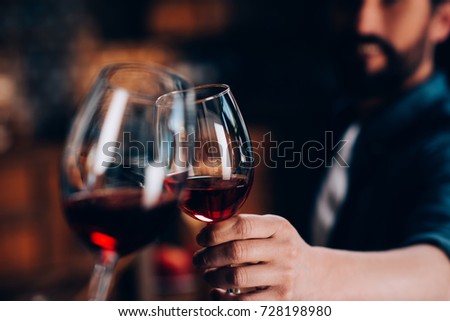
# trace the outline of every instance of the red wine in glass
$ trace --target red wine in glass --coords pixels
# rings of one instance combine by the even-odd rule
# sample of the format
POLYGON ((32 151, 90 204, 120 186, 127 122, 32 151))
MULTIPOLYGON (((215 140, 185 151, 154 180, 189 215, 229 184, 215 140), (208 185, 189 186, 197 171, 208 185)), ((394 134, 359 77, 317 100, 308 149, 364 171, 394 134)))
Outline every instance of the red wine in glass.
POLYGON ((65 200, 64 205, 67 219, 71 228, 86 245, 93 251, 107 250, 116 252, 120 256, 125 256, 156 240, 170 224, 178 213, 178 198, 174 195, 169 195, 158 201, 155 206, 148 208, 142 206, 143 190, 126 188, 106 190, 100 190, 90 193, 78 192, 65 200))
POLYGON ((224 180, 220 177, 208 176, 200 176, 188 178, 185 189, 186 196, 181 208, 185 213, 198 220, 209 223, 227 219, 236 213, 245 201, 250 189, 250 185, 246 176, 239 175, 235 175, 228 180, 224 180))

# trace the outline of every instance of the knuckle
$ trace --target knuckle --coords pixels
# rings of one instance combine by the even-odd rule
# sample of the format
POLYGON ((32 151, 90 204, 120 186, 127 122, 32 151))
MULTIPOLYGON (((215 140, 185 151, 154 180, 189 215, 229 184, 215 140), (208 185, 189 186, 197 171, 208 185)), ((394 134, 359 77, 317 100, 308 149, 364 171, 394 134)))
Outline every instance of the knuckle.
POLYGON ((244 269, 237 267, 236 268, 229 269, 231 270, 227 273, 226 279, 227 283, 231 285, 232 286, 240 287, 245 285, 248 278, 246 273, 244 269))
POLYGON ((287 242, 285 249, 286 249, 286 254, 287 258, 291 260, 297 258, 299 254, 299 249, 297 243, 293 241, 295 240, 289 239, 287 242))
POLYGON ((275 228, 275 233, 273 233, 279 237, 284 237, 287 235, 289 235, 289 231, 293 229, 292 225, 291 224, 286 218, 276 215, 268 214, 267 217, 269 217, 272 223, 275 228))
POLYGON ((236 232, 239 237, 244 239, 251 235, 253 228, 253 224, 251 219, 246 218, 243 216, 237 216, 237 220, 235 226, 236 232))
POLYGON ((268 218, 273 221, 278 223, 278 224, 283 222, 287 222, 289 221, 285 218, 281 216, 273 214, 267 214, 263 215, 267 218, 268 218))
POLYGON ((245 254, 245 250, 243 245, 239 242, 232 242, 226 247, 226 251, 225 255, 228 259, 234 263, 238 262, 243 258, 245 254))
POLYGON ((211 246, 216 245, 222 242, 222 238, 223 233, 222 232, 222 228, 218 225, 220 224, 211 224, 206 228, 205 229, 205 240, 208 246, 211 246))
POLYGON ((291 284, 295 276, 295 269, 292 267, 288 267, 284 269, 283 274, 285 279, 288 284, 291 284))
POLYGON ((278 216, 279 223, 283 229, 291 229, 292 226, 290 222, 285 218, 278 216))
POLYGON ((207 245, 213 245, 218 243, 219 242, 219 238, 217 232, 213 231, 212 231, 206 235, 206 241, 207 245))
POLYGON ((285 286, 280 287, 277 289, 277 293, 279 300, 285 300, 283 301, 290 300, 291 300, 293 295, 293 290, 291 286, 287 285, 285 286))

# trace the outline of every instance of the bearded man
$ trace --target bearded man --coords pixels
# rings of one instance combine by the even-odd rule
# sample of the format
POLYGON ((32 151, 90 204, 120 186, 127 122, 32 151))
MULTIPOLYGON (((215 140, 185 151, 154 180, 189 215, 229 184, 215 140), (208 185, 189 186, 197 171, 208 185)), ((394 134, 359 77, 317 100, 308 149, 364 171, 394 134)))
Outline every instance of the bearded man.
POLYGON ((206 226, 197 237, 198 243, 204 247, 194 255, 193 263, 205 270, 204 278, 214 287, 211 293, 212 299, 223 300, 434 300, 450 300, 450 92, 445 77, 434 67, 434 53, 436 45, 445 40, 450 32, 450 2, 443 0, 331 0, 336 45, 334 53, 339 69, 338 75, 346 100, 336 117, 334 132, 347 142, 337 155, 345 162, 336 162, 325 173, 317 189, 317 198, 311 200, 315 205, 312 213, 298 213, 309 216, 310 237, 306 237, 286 219, 276 215, 240 214, 228 220, 206 226), (229 293, 221 289, 243 287, 255 290, 241 293, 229 293))

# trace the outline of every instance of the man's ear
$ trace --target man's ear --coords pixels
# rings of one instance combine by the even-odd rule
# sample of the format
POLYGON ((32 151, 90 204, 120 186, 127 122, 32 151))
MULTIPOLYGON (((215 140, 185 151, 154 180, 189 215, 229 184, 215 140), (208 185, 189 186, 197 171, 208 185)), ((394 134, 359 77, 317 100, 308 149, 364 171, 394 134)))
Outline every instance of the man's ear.
POLYGON ((446 40, 450 33, 450 1, 446 0, 443 4, 438 5, 433 14, 429 31, 430 33, 430 40, 436 44, 440 43, 446 40))

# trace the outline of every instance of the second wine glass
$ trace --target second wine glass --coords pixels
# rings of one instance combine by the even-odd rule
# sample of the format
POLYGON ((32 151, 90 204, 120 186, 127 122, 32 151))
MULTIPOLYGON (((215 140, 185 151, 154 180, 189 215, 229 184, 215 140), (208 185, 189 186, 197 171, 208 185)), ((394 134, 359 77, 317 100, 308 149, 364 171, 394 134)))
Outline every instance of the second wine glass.
POLYGON ((62 196, 67 221, 74 232, 97 256, 90 284, 89 296, 90 300, 106 300, 113 271, 119 256, 125 256, 154 241, 170 224, 178 211, 177 207, 183 184, 187 176, 188 149, 180 147, 193 125, 194 93, 189 82, 171 71, 159 66, 126 63, 107 66, 101 72, 73 125, 66 144, 62 164, 62 196), (175 90, 186 90, 186 95, 163 106, 156 103, 159 97, 175 90))

